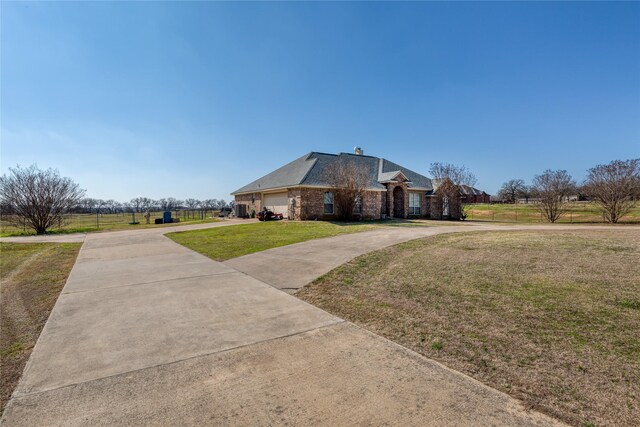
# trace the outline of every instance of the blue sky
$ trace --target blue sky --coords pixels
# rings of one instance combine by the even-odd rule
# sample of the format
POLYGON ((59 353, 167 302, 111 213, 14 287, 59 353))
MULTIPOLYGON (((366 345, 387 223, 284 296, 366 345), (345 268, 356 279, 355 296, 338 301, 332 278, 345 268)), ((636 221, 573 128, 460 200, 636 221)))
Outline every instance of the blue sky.
POLYGON ((594 164, 640 156, 640 3, 589 2, 493 3, 250 3, 89 2, 21 3, 1 2, 1 168, 36 163, 42 168, 53 167, 80 183, 90 196, 126 201, 135 196, 230 199, 229 192, 310 151, 349 152, 357 144, 368 154, 383 157, 425 174, 433 161, 466 164, 478 177, 480 187, 494 194, 505 180, 518 177, 527 181, 547 168, 568 170, 579 181, 594 164))

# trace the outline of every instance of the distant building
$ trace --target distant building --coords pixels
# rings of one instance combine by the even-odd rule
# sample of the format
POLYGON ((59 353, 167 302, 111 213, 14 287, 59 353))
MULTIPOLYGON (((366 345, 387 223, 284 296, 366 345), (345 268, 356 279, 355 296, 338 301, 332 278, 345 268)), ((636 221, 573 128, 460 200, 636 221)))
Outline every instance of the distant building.
POLYGON ((473 204, 478 203, 491 203, 491 196, 484 191, 480 190, 476 188, 464 185, 459 186, 463 201, 463 203, 469 203, 473 204))

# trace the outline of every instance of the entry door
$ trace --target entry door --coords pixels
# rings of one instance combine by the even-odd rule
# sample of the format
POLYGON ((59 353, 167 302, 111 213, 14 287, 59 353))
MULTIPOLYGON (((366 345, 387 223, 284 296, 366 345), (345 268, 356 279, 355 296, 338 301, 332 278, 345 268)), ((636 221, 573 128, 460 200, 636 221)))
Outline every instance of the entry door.
POLYGON ((404 211, 404 191, 399 187, 395 187, 393 191, 393 214, 394 218, 405 218, 404 211))

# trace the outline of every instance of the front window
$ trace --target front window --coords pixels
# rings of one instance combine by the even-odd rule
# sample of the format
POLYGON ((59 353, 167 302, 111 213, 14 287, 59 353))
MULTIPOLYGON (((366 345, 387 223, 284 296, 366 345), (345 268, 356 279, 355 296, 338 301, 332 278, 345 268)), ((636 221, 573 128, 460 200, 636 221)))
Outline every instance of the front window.
POLYGON ((360 195, 356 196, 354 203, 353 213, 356 214, 362 214, 362 199, 360 195))
POLYGON ((333 214, 334 212, 334 194, 331 192, 325 192, 324 195, 324 213, 327 214, 333 214))
POLYGON ((421 215, 421 194, 419 193, 409 193, 409 215, 421 215))

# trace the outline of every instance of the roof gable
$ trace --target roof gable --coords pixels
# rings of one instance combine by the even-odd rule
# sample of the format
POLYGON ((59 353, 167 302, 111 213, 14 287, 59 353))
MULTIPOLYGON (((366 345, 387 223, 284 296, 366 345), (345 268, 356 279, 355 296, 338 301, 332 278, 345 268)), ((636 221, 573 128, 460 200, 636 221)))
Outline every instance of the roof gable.
POLYGON ((428 191, 433 188, 430 179, 424 176, 382 158, 347 153, 333 154, 311 152, 252 182, 231 193, 232 195, 244 193, 258 192, 271 189, 292 187, 301 185, 306 186, 330 187, 323 174, 327 166, 339 160, 365 168, 370 176, 369 190, 382 190, 386 188, 382 183, 393 182, 405 182, 408 187, 428 191))
POLYGON ((253 192, 257 192, 269 189, 299 185, 309 173, 316 163, 317 159, 311 157, 313 153, 309 153, 301 157, 250 183, 231 193, 232 194, 253 192))
POLYGON ((410 182, 406 175, 400 170, 396 171, 380 173, 378 176, 378 181, 382 183, 391 182, 410 182))

